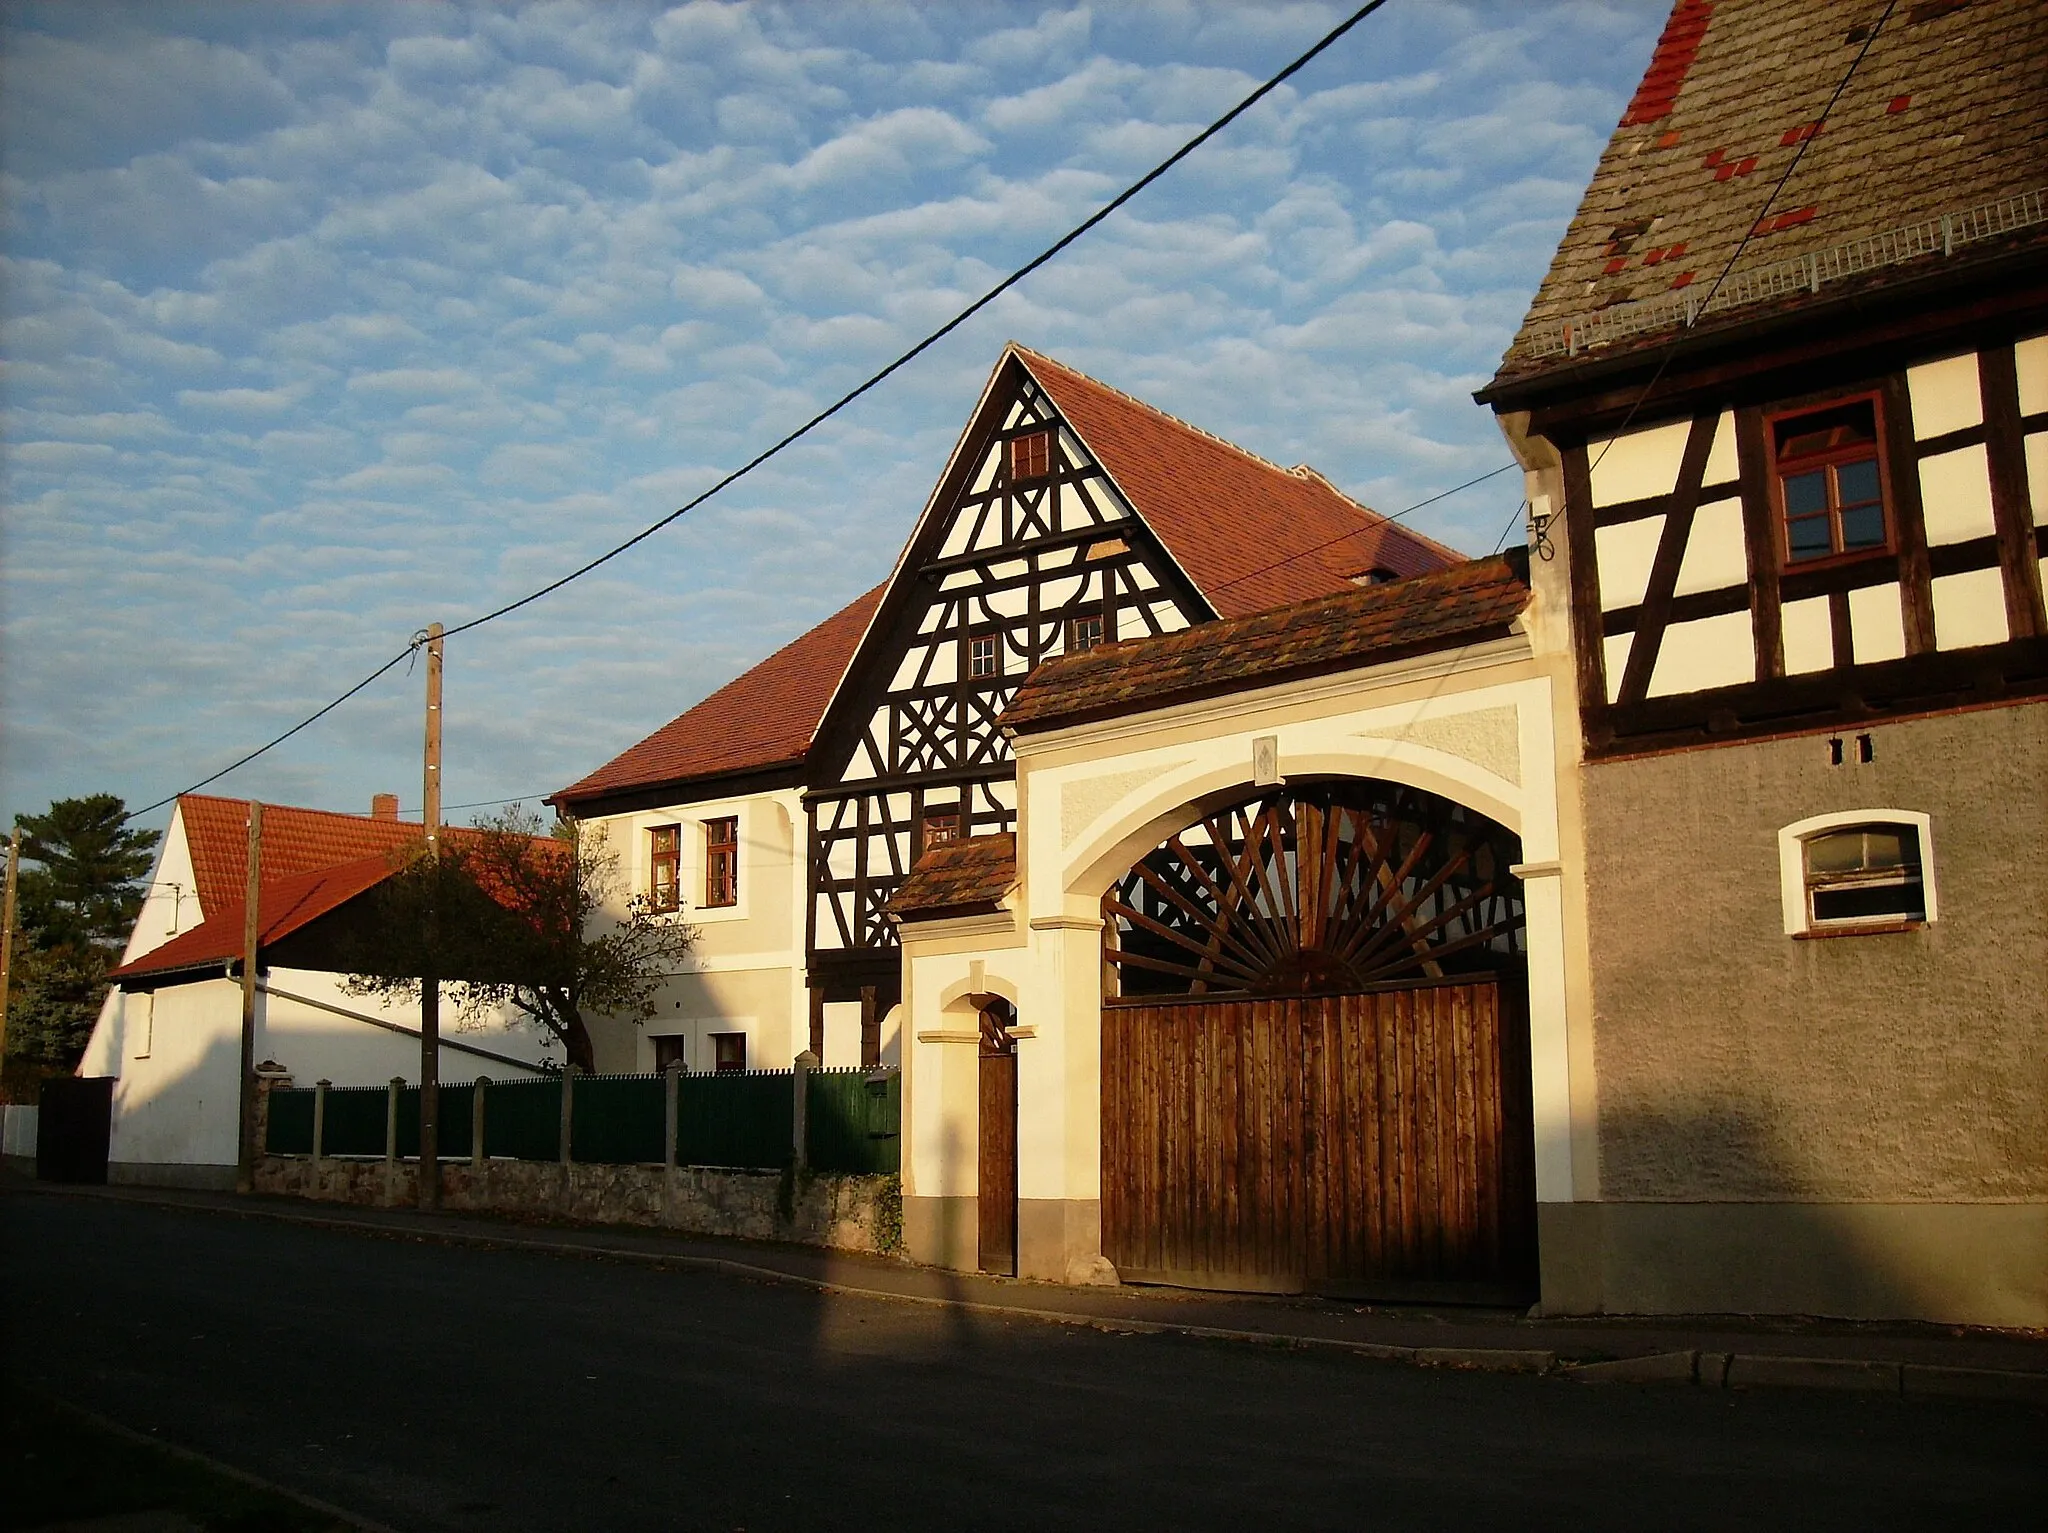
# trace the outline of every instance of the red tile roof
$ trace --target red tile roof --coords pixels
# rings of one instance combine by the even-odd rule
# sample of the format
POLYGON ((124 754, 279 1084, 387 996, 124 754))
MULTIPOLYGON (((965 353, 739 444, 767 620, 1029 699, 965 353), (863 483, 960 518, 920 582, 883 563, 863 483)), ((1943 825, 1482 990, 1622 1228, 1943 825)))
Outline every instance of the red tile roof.
POLYGON ((1017 883, 1016 840, 1013 832, 973 837, 933 846, 921 855, 909 876, 898 887, 885 907, 889 913, 908 919, 932 919, 994 910, 1017 883))
POLYGON ((741 771, 755 771, 800 763, 886 586, 877 586, 594 772, 548 799, 567 808, 620 791, 669 785, 741 771))
POLYGON ((1486 394, 1596 356, 1667 346, 1686 322, 1685 298, 1703 298, 1733 258, 1715 310, 1698 318, 1698 333, 2048 244, 2038 196, 2048 179, 2048 6, 2037 0, 1899 3, 1872 39, 1883 6, 1864 0, 1678 0, 1637 93, 1610 141, 1522 325, 1486 394), (2012 206, 1983 224, 1942 219, 2033 193, 2030 223, 2012 206), (1796 263, 1821 257, 1822 284, 1796 280, 1796 263), (1885 236, 1834 265, 1828 251, 1885 236), (1887 238, 1915 225, 1927 236, 1916 244, 1887 238))
POLYGON ((1110 645, 1048 661, 1033 671, 1000 719, 1006 730, 1023 733, 1148 710, 1178 702, 1398 659, 1506 634, 1529 598, 1525 564, 1507 554, 1245 618, 1200 625, 1154 638, 1110 645))
POLYGON ((1136 510, 1222 618, 1242 616, 1352 587, 1350 578, 1377 567, 1405 577, 1460 561, 1460 554, 1351 500, 1310 468, 1285 469, 1014 342, 1012 348, 1136 510))
MULTIPOLYGON (((340 864, 264 880, 258 899, 259 946, 271 944, 346 903, 391 875, 397 866, 388 855, 380 853, 340 864)), ((238 895, 231 903, 201 906, 210 912, 200 924, 112 972, 116 980, 208 967, 238 959, 243 948, 246 899, 238 895)), ((266 866, 270 849, 271 806, 266 805, 264 822, 266 866)), ((311 814, 315 811, 287 811, 292 814, 311 814)))
MULTIPOLYGON (((392 852, 420 841, 423 826, 417 821, 389 820, 265 803, 263 824, 262 869, 264 883, 372 857, 388 860, 392 852)), ((210 920, 231 903, 239 907, 245 897, 248 800, 189 794, 178 799, 178 812, 190 851, 203 917, 210 920)))

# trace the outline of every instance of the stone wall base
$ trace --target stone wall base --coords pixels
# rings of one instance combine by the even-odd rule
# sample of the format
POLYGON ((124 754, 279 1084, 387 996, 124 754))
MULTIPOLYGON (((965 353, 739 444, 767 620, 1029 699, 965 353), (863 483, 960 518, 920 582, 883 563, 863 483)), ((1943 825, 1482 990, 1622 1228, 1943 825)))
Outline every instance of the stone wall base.
MULTIPOLYGON (((502 1213, 586 1223, 648 1226, 713 1236, 803 1243, 850 1251, 890 1253, 903 1245, 896 1177, 843 1175, 787 1176, 773 1172, 638 1165, 570 1164, 496 1160, 475 1166, 463 1161, 442 1163, 442 1206, 446 1211, 502 1213)), ((266 1155, 255 1169, 257 1192, 373 1207, 412 1206, 417 1203, 417 1163, 266 1155)))
POLYGON ((1912 1204, 1612 1203, 1539 1204, 1542 1312, 1546 1314, 1793 1314, 2025 1328, 2048 1327, 2048 1203, 1912 1204))
POLYGON ((234 1191, 238 1168, 234 1165, 186 1163, 149 1163, 109 1161, 108 1184, 210 1191, 234 1191))

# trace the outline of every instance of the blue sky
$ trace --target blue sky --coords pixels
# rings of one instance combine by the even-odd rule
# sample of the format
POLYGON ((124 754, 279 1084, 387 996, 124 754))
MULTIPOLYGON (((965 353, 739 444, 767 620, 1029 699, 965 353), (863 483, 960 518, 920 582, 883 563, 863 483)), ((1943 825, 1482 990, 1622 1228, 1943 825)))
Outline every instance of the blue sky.
MULTIPOLYGON (((431 619, 453 624, 550 579, 668 511, 870 372, 1105 201, 1336 22, 1338 6, 1165 3, 1080 7, 936 5, 97 5, 0 7, 0 805, 15 813, 98 789, 146 803, 218 768, 360 678, 431 619)), ((1393 511, 1508 460, 1490 416, 1472 403, 1525 307, 1663 22, 1661 2, 1461 5, 1397 0, 1051 266, 768 468, 590 578, 449 646, 446 783, 449 803, 549 792, 602 762, 886 574, 1004 340, 1014 337, 1282 463, 1309 462, 1366 503, 1393 511)), ((418 806, 420 680, 404 669, 215 790, 357 811, 380 789, 418 806)), ((1471 552, 1494 545, 1520 496, 1512 473, 1418 514, 1419 527, 1471 552)))

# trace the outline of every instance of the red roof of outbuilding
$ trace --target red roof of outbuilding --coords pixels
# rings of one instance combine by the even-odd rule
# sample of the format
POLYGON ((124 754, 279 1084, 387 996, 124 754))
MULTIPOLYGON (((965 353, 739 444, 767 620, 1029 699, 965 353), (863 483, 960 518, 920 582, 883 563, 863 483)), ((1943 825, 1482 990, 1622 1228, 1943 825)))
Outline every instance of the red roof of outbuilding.
POLYGON ((879 585, 594 772, 551 797, 550 801, 569 805, 619 791, 798 763, 808 748, 828 704, 886 587, 879 585))
MULTIPOLYGON (((382 853, 337 865, 287 875, 261 885, 258 903, 258 945, 271 944, 346 903, 391 876, 397 865, 382 853)), ((246 898, 214 906, 202 923, 111 972, 119 980, 225 964, 240 957, 243 945, 246 898)), ((270 849, 271 807, 265 805, 264 850, 266 863, 270 849)))
MULTIPOLYGON (((419 821, 391 820, 265 803, 261 858, 264 883, 371 857, 389 860, 391 852, 419 841, 424 831, 419 821)), ((245 894, 248 800, 187 793, 178 799, 178 812, 184 828, 203 916, 210 921, 231 902, 239 907, 245 894)))
POLYGON ((1355 502, 1306 465, 1288 470, 1029 349, 1012 345, 1017 355, 1137 511, 1221 617, 1237 617, 1351 588, 1353 577, 1377 567, 1405 577, 1459 562, 1464 556, 1355 502))

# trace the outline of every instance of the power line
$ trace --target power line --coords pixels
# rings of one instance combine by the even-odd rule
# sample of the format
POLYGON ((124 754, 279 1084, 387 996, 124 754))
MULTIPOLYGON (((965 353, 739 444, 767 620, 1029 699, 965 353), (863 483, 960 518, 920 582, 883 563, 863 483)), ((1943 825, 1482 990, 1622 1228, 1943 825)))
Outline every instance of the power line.
MULTIPOLYGON (((873 375, 689 501, 616 546, 536 590, 445 630, 445 638, 468 632, 544 598, 641 543, 761 466, 890 377, 1091 231, 1287 81, 1356 26, 1386 4, 1388 0, 1368 0, 1314 44, 1097 211, 873 375)), ((273 749, 367 687, 411 653, 410 646, 362 681, 280 735, 213 774, 179 792, 191 792, 213 782, 273 749)), ((130 814, 130 818, 164 806, 179 796, 176 792, 130 814)))

